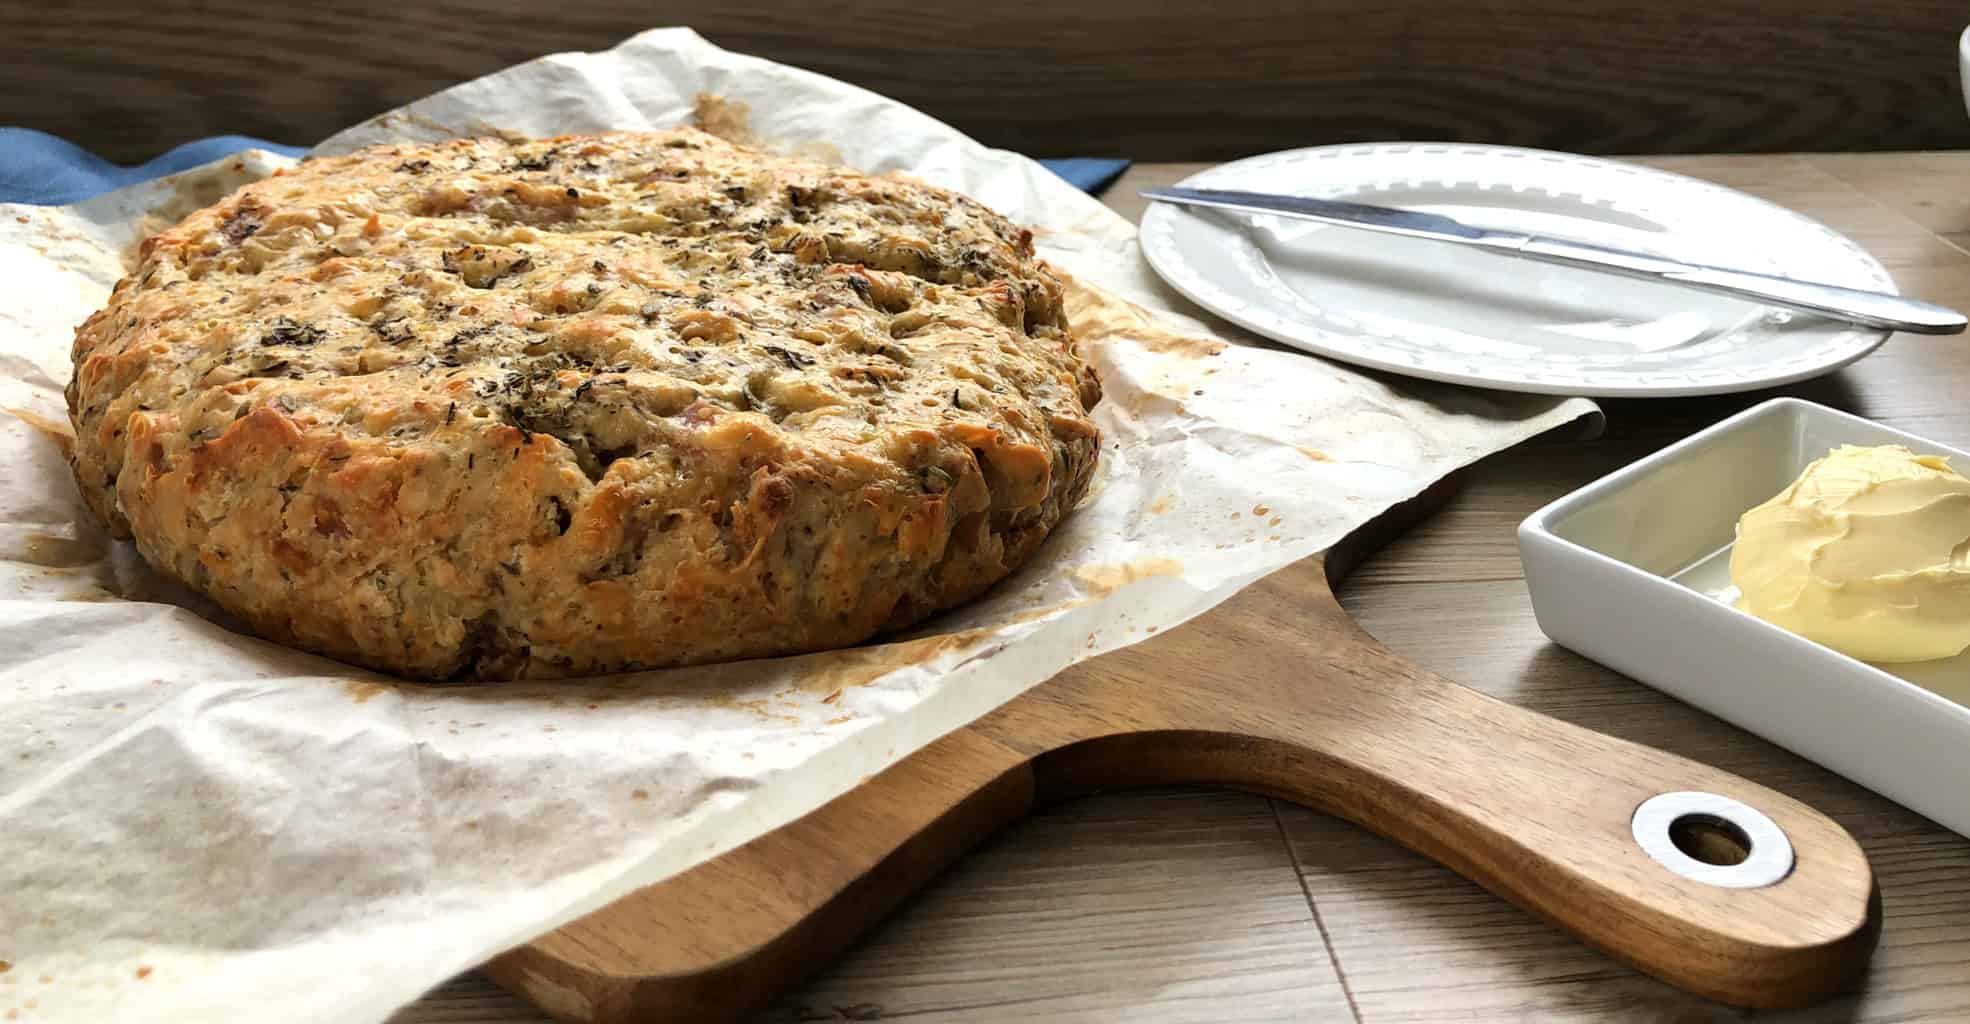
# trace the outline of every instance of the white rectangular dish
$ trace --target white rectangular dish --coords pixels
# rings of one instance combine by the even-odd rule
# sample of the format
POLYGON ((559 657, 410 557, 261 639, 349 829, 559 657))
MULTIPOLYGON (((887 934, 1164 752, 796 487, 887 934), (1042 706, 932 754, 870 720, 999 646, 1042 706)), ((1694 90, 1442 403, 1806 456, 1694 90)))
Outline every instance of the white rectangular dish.
POLYGON ((1792 750, 1960 833, 1970 832, 1970 657, 1885 668, 1853 659, 1732 608, 1728 563, 1739 516, 1782 490, 1811 462, 1839 444, 1903 444, 1915 452, 1948 456, 1959 470, 1970 470, 1970 454, 1812 403, 1782 398, 1761 404, 1568 495, 1533 514, 1519 527, 1518 540, 1539 627, 1555 642, 1792 750))

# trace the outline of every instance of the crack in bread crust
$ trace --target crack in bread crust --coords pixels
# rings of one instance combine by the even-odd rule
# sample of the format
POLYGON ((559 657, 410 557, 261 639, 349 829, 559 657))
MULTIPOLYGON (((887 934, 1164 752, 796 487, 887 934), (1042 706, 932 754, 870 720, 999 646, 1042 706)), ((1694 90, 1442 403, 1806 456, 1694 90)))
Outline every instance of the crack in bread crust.
POLYGON ((557 677, 791 653, 853 644, 974 597, 1022 563, 1085 493, 1098 453, 1096 377, 1075 351, 1059 282, 1033 253, 1030 234, 967 198, 922 184, 763 155, 690 128, 664 132, 386 146, 304 164, 241 190, 144 243, 137 268, 77 332, 68 403, 78 437, 72 466, 90 507, 153 565, 213 598, 269 638, 377 668, 425 678, 557 677))

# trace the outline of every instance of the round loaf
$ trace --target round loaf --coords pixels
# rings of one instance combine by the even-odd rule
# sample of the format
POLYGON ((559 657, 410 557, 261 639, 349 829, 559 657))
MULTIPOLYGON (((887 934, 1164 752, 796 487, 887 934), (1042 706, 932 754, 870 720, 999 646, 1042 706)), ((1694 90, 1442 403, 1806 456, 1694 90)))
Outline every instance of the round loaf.
POLYGON ((690 128, 665 132, 384 146, 304 164, 243 189, 143 243, 139 265, 77 333, 68 402, 77 435, 73 469, 88 504, 155 567, 214 599, 267 638, 376 668, 424 678, 555 677, 793 653, 849 645, 974 597, 1026 560, 1084 494, 1098 454, 1096 378, 1074 349, 1059 282, 1034 255, 1030 234, 960 194, 761 154, 690 128))

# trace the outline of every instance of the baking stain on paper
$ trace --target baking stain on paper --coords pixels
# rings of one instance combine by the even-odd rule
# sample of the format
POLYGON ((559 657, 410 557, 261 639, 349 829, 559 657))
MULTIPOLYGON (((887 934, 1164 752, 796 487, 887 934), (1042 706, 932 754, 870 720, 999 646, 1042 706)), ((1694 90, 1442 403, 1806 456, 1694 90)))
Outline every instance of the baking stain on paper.
POLYGON ((3 410, 12 415, 44 436, 61 450, 65 458, 71 458, 73 453, 74 437, 72 426, 65 420, 54 420, 24 408, 7 407, 3 410))
POLYGON ((1175 506, 1176 496, 1172 494, 1165 494, 1158 498, 1148 506, 1147 511, 1152 514, 1165 514, 1175 506))
POLYGON ((750 110, 748 104, 708 92, 701 92, 695 97, 693 119, 697 127, 708 133, 741 145, 749 145, 753 142, 748 123, 750 110))
POLYGON ((361 680, 343 680, 343 687, 356 704, 363 704, 377 696, 390 690, 389 686, 376 682, 361 680))
POLYGON ((732 699, 728 701, 717 701, 722 705, 734 707, 748 711, 764 719, 777 719, 789 721, 798 721, 794 716, 773 712, 769 701, 765 699, 752 699, 746 700, 732 699))
POLYGON ((1180 561, 1164 558, 1152 558, 1116 566, 1087 566, 1074 568, 1071 573, 1092 591, 1104 596, 1128 584, 1144 578, 1181 575, 1184 567, 1180 561))
POLYGON ((1298 447, 1297 451, 1308 459, 1318 462, 1330 462, 1334 461, 1330 455, 1318 449, 1309 447, 1298 447))
POLYGON ((841 650, 812 657, 813 667, 795 675, 797 689, 806 693, 828 695, 847 688, 865 685, 900 669, 928 662, 948 652, 969 648, 997 631, 994 626, 895 642, 841 650))
POLYGON ((1190 359, 1203 359, 1219 355, 1231 346, 1225 342, 1182 335, 1163 326, 1142 308, 1082 284, 1057 266, 1051 268, 1065 286, 1065 308, 1078 340, 1084 345, 1097 346, 1115 338, 1127 339, 1152 352, 1190 359))
POLYGON ((26 535, 23 553, 15 557, 19 560, 46 569, 73 569, 86 566, 98 560, 103 553, 99 546, 60 536, 37 532, 26 535))

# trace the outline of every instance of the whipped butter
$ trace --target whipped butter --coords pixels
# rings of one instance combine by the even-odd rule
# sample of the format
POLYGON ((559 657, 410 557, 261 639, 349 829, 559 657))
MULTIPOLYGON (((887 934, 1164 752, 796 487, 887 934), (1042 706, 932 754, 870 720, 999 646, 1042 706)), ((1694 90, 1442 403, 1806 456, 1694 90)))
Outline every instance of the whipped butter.
POLYGON ((1740 609, 1853 657, 1886 664, 1952 657, 1970 646, 1970 480, 1953 470, 1942 456, 1918 456, 1900 446, 1863 447, 1843 446, 1811 464, 1790 487, 1742 516, 1730 564, 1731 579, 1741 593, 1740 609))

